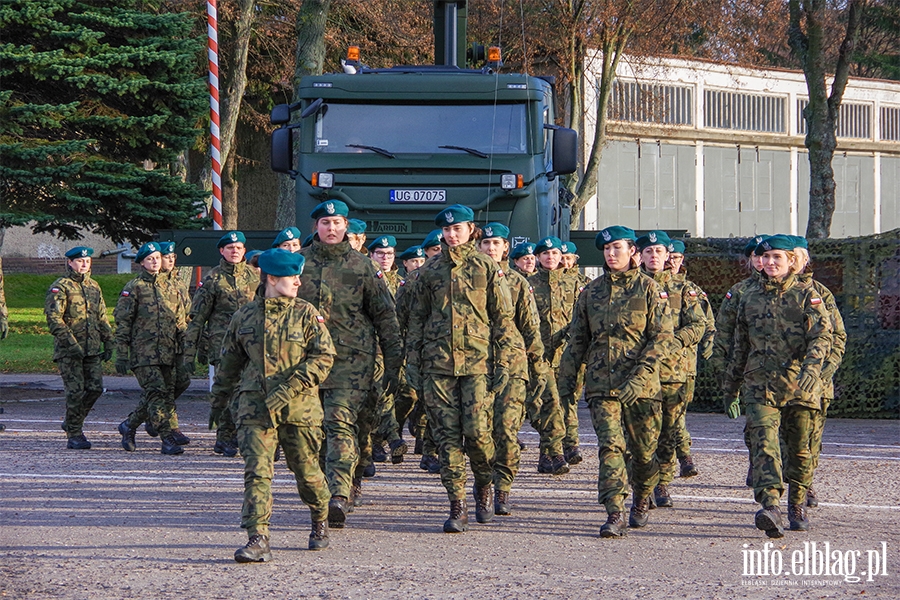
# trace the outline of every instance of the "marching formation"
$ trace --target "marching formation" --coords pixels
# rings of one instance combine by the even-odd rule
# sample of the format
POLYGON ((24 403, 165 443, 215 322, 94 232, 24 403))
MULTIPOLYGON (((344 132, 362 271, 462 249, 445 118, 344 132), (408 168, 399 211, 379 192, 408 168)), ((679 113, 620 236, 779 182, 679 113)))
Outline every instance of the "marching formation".
POLYGON ((247 252, 242 232, 227 232, 217 243, 222 258, 190 298, 186 286, 174 275, 175 249, 172 242, 148 242, 134 256, 142 271, 120 293, 111 328, 99 287, 90 275, 92 248, 76 247, 67 252, 68 272, 48 290, 45 310, 66 392, 65 429, 70 449, 90 449, 81 427, 102 389, 102 362, 113 358, 118 374, 134 373, 143 391, 139 404, 118 427, 124 450, 135 451, 138 427, 160 438, 162 454, 181 454, 190 441, 179 429, 175 401, 187 389, 196 361, 211 366, 210 428, 216 431, 215 453, 243 457, 245 487, 241 523, 250 540, 234 554, 238 562, 268 562, 274 464, 282 455, 311 514, 310 550, 327 548, 330 528, 343 528, 362 501, 364 477, 374 476, 376 462, 402 462, 408 450, 403 427, 414 437, 421 469, 439 474, 450 504, 443 531, 460 534, 469 528, 467 460, 472 473, 475 520, 482 524, 513 511, 511 496, 521 459, 518 434, 526 417, 540 436, 538 472, 561 476, 583 461, 578 438, 578 402, 585 400, 599 442, 598 500, 608 513, 600 537, 615 538, 648 524, 650 510, 674 505, 668 489, 676 476, 697 476, 684 416, 693 396, 698 356, 710 361, 719 377, 729 418, 746 413, 745 437, 750 462, 747 480, 760 506, 754 525, 773 539, 785 535, 779 503, 787 482, 789 529, 808 530, 807 511, 818 502, 812 485, 834 374, 841 362, 846 336, 833 295, 807 272, 809 257, 805 239, 782 235, 755 238, 745 250, 752 273, 729 291, 715 318, 706 294, 684 273, 684 243, 658 230, 638 237, 628 227, 610 226, 596 236, 606 264, 594 281, 579 272, 576 245, 554 237, 510 247, 510 229, 500 222, 476 226, 473 210, 460 204, 444 208, 435 216, 436 229, 420 244, 396 254, 396 239, 382 235, 366 246, 365 223, 351 218, 346 204, 332 199, 313 210, 314 232, 303 241, 297 227, 284 229, 265 252, 247 252))

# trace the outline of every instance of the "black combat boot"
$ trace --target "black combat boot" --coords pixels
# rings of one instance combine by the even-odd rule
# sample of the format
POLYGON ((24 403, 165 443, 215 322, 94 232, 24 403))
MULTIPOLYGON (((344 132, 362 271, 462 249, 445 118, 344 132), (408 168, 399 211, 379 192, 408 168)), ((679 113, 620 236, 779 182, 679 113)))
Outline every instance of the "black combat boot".
POLYGON ((564 458, 569 465, 576 465, 583 461, 583 456, 581 455, 579 447, 576 445, 563 450, 564 452, 564 458))
POLYGON ((175 438, 171 434, 169 435, 161 436, 161 453, 167 455, 179 455, 184 452, 184 448, 178 444, 175 438))
POLYGON ((788 504, 788 513, 789 527, 791 531, 808 531, 810 524, 806 512, 806 507, 802 504, 788 504))
POLYGON ((680 467, 680 476, 683 478, 687 478, 699 475, 699 473, 693 463, 692 458, 690 454, 689 454, 679 459, 680 467))
POLYGON ((765 532, 769 538, 782 538, 784 533, 780 511, 778 505, 766 507, 758 511, 755 516, 755 524, 757 528, 765 532))
POLYGON ((351 491, 349 500, 350 510, 354 507, 362 506, 363 502, 362 497, 363 493, 361 488, 362 484, 362 478, 353 478, 352 480, 351 491))
POLYGON ((421 455, 423 454, 423 450, 424 444, 422 438, 416 438, 416 440, 414 446, 414 454, 421 455))
POLYGON ((600 536, 604 538, 610 538, 625 537, 627 534, 627 525, 622 512, 617 511, 608 514, 607 522, 600 527, 600 536))
POLYGON ((377 443, 373 441, 372 446, 371 457, 373 462, 378 462, 380 463, 387 462, 388 458, 387 454, 384 448, 383 443, 377 443))
POLYGON ((440 473, 440 463, 439 459, 435 456, 431 455, 423 455, 419 465, 420 468, 430 473, 440 473))
POLYGON ((238 449, 237 443, 233 440, 222 441, 216 440, 213 450, 215 454, 221 454, 227 457, 233 457, 237 455, 238 449))
POLYGON ((349 511, 347 506, 348 502, 348 498, 341 496, 332 496, 329 505, 328 525, 332 528, 336 528, 337 529, 344 528, 347 515, 349 511))
POLYGON ((555 475, 562 475, 568 473, 570 470, 569 466, 565 459, 562 455, 557 455, 553 456, 547 456, 545 463, 545 471, 540 471, 540 462, 539 465, 539 472, 543 472, 555 475))
POLYGON ((122 439, 121 443, 124 450, 131 452, 134 452, 136 448, 135 437, 136 431, 128 426, 128 421, 127 419, 118 425, 118 432, 122 435, 122 439))
POLYGON ((190 445, 190 439, 181 432, 179 428, 175 428, 171 430, 170 435, 178 446, 190 445))
POLYGON ((86 438, 83 434, 79 434, 79 435, 68 438, 67 443, 67 449, 71 449, 82 450, 91 449, 92 445, 86 438))
POLYGON ((282 453, 280 445, 278 445, 275 450, 273 460, 273 462, 277 462, 281 461, 282 453))
POLYGON ((509 492, 505 491, 495 490, 494 509, 494 514, 503 516, 511 514, 511 508, 509 502, 509 492))
POLYGON ((376 472, 376 468, 374 462, 370 462, 369 464, 365 466, 362 474, 364 478, 371 478, 375 476, 376 472))
POLYGON ((494 518, 493 493, 492 486, 489 484, 482 487, 474 486, 473 493, 476 505, 476 521, 479 523, 488 523, 494 518))
POLYGON ((806 506, 810 508, 818 507, 818 498, 816 492, 811 484, 807 491, 807 495, 806 506))
POLYGON ((467 507, 465 499, 460 500, 450 500, 450 513, 449 517, 445 522, 443 526, 444 533, 461 533, 467 531, 468 527, 467 507))
POLYGON ((748 466, 748 469, 745 481, 746 487, 753 488, 753 471, 752 464, 748 466))
POLYGON ((405 455, 408 449, 406 442, 401 438, 401 439, 390 442, 390 457, 391 463, 396 464, 402 463, 405 455))
POLYGON ((648 498, 638 499, 634 497, 629 517, 628 525, 633 528, 641 528, 646 526, 649 520, 649 502, 648 498))
POLYGON ((145 423, 145 430, 147 434, 151 437, 158 437, 158 432, 154 426, 148 421, 146 422, 145 423))
POLYGON ((267 536, 257 535, 252 535, 245 546, 237 550, 234 555, 235 561, 239 563, 262 562, 266 562, 271 561, 272 557, 267 536))
POLYGON ((659 507, 672 507, 673 505, 672 499, 668 491, 668 484, 659 484, 654 489, 654 495, 655 504, 659 507))
POLYGON ((311 532, 309 536, 309 542, 308 549, 313 551, 318 550, 322 550, 328 547, 329 543, 327 521, 313 521, 311 532))

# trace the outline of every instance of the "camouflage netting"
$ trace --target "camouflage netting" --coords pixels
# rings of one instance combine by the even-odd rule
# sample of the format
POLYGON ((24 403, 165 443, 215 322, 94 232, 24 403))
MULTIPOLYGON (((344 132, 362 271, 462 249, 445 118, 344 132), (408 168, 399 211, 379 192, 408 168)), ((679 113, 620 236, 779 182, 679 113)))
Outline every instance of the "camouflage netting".
MULTIPOLYGON (((843 362, 835 377, 835 399, 829 410, 829 417, 900 418, 900 228, 889 232, 866 237, 810 241, 811 266, 814 277, 833 292, 847 329, 848 339, 843 362)), ((729 287, 748 276, 742 251, 748 238, 708 239, 685 239, 687 276, 705 289, 716 313, 729 287)), ((690 409, 697 411, 722 411, 721 393, 707 362, 700 360, 695 397, 690 409)))

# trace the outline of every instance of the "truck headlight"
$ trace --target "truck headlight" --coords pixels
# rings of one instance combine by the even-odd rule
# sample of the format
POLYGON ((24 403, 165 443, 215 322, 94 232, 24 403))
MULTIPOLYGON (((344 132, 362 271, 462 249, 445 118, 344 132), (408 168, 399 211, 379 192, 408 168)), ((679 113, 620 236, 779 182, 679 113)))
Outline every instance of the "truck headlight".
POLYGON ((334 183, 334 178, 333 173, 323 172, 314 172, 312 175, 312 186, 325 189, 329 189, 333 187, 334 183))
POLYGON ((520 174, 501 174, 501 189, 508 190, 515 189, 523 187, 523 176, 520 174))

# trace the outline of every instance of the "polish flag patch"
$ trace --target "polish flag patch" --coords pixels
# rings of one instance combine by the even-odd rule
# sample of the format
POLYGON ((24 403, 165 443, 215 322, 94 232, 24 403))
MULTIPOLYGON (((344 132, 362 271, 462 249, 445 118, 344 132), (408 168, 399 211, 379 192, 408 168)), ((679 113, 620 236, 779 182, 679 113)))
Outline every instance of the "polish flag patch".
POLYGON ((378 277, 380 279, 384 277, 383 271, 379 270, 376 273, 376 277, 378 277))
POLYGON ((54 287, 50 289, 51 293, 55 293, 53 294, 59 293, 60 289, 58 287, 54 287))
POLYGON ((688 292, 690 296, 695 297, 697 296, 697 292, 693 290, 691 290, 688 292))
POLYGON ((320 315, 316 315, 316 320, 320 323, 324 323, 325 321, 324 317, 323 317, 320 315))
POLYGON ((732 294, 729 290, 729 292, 727 292, 725 297, 728 299, 730 299, 732 298, 732 294))
POLYGON ((498 269, 498 276, 500 277, 504 277, 505 275, 504 271, 502 269, 498 269))
POLYGON ((816 305, 821 304, 822 300, 819 298, 812 298, 810 301, 811 305, 816 305))
POLYGON ((668 295, 667 292, 663 291, 662 290, 659 294, 659 297, 662 299, 668 299, 668 295))
POLYGON ((121 296, 128 297, 130 296, 130 292, 126 290, 124 290, 121 292, 121 296))

